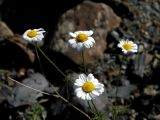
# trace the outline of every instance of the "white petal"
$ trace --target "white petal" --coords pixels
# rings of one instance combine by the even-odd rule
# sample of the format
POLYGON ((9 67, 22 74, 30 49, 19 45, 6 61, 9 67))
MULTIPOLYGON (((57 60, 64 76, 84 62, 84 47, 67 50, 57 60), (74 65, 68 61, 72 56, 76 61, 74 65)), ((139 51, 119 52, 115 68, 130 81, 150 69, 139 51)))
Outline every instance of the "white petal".
POLYGON ((40 42, 44 37, 43 35, 37 35, 37 37, 36 35, 37 39, 39 39, 40 42))
POLYGON ((76 36, 82 33, 85 34, 84 31, 77 31, 75 32, 76 36))
POLYGON ((84 100, 86 99, 86 93, 81 90, 79 90, 76 92, 76 96, 84 100))
POLYGON ((96 95, 92 93, 90 93, 90 97, 93 99, 95 99, 97 95, 96 95))
POLYGON ((89 36, 90 36, 94 33, 93 32, 92 30, 88 31, 84 31, 85 34, 89 36))
POLYGON ((103 88, 105 86, 103 84, 99 83, 94 87, 99 88, 103 88))
POLYGON ((27 41, 31 42, 33 40, 27 36, 23 36, 23 38, 27 41))
POLYGON ((33 29, 39 33, 42 33, 47 32, 42 28, 38 28, 40 29, 33 29))
POLYGON ((47 32, 45 31, 38 31, 37 34, 39 34, 43 35, 44 32, 47 32))
POLYGON ((77 46, 76 47, 78 51, 82 50, 83 48, 83 43, 79 43, 81 42, 77 43, 77 46))
POLYGON ((73 37, 76 38, 77 35, 74 33, 70 32, 69 34, 73 37))
POLYGON ((86 100, 91 100, 92 99, 89 93, 86 93, 85 98, 86 96, 86 100))
POLYGON ((127 41, 129 45, 130 44, 133 45, 134 44, 133 41, 127 41))
POLYGON ((123 39, 122 40, 121 39, 119 43, 123 45, 124 44, 127 42, 123 39))
POLYGON ((93 47, 94 45, 92 41, 89 45, 91 46, 89 47, 93 47))
POLYGON ((24 34, 26 34, 27 35, 30 30, 31 32, 31 29, 27 30, 24 34))
POLYGON ((27 30, 23 35, 23 37, 29 37, 27 35, 30 30, 27 30))
POLYGON ((87 80, 92 81, 90 80, 94 79, 93 73, 92 75, 91 73, 87 76, 87 80))
POLYGON ((101 94, 95 90, 91 92, 93 93, 91 94, 97 95, 95 96, 99 96, 101 94))
POLYGON ((40 29, 35 29, 33 30, 40 31, 44 31, 44 29, 42 28, 38 28, 40 29))
POLYGON ((102 94, 104 92, 104 88, 100 88, 102 89, 99 89, 99 92, 102 94))
POLYGON ((77 97, 81 98, 83 93, 83 91, 79 91, 76 93, 77 97))
POLYGON ((84 82, 82 83, 86 82, 87 79, 85 78, 87 78, 85 74, 81 74, 79 75, 79 79, 80 79, 84 82))
POLYGON ((75 89, 75 93, 77 93, 83 90, 81 89, 83 88, 79 87, 75 89))
POLYGON ((25 32, 22 36, 23 38, 27 38, 25 37, 27 36, 25 32))
POLYGON ((133 44, 133 48, 135 49, 139 49, 138 48, 137 44, 133 44))
POLYGON ((88 37, 88 40, 93 43, 95 43, 95 41, 92 37, 88 37))
POLYGON ((85 100, 86 98, 86 93, 82 91, 81 98, 81 99, 85 100))
POLYGON ((95 85, 95 90, 97 90, 99 92, 100 91, 104 92, 104 85, 100 83, 95 85))
POLYGON ((69 42, 70 45, 71 43, 71 45, 77 42, 76 41, 75 39, 71 39, 67 42, 69 42))
POLYGON ((136 52, 138 52, 137 49, 133 50, 135 49, 131 50, 131 51, 135 53, 136 52))
POLYGON ((122 48, 122 52, 126 54, 128 51, 126 49, 122 48))
POLYGON ((25 32, 22 37, 25 39, 28 39, 28 37, 25 32))
POLYGON ((93 44, 91 42, 87 41, 86 41, 83 43, 85 47, 89 49, 90 47, 91 49, 90 43, 93 44))
POLYGON ((122 48, 122 44, 120 43, 119 42, 117 46, 120 48, 122 48))
POLYGON ((33 36, 32 41, 38 41, 40 40, 36 37, 34 37, 33 36))
POLYGON ((93 82, 95 86, 96 85, 99 84, 98 80, 95 78, 91 80, 92 84, 93 82))
POLYGON ((77 43, 76 42, 71 45, 73 47, 71 48, 76 48, 77 47, 77 43))
POLYGON ((81 79, 76 79, 75 83, 73 84, 77 86, 82 86, 85 81, 84 81, 81 79))
POLYGON ((101 88, 96 88, 95 91, 96 91, 100 94, 99 95, 103 93, 104 92, 104 88, 103 87, 101 88))

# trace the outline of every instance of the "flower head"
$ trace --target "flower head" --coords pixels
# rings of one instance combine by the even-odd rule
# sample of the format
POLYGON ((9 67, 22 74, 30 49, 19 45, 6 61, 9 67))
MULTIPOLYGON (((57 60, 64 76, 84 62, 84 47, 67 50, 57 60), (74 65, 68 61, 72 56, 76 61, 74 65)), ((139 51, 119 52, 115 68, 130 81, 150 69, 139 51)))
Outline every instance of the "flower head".
POLYGON ((26 31, 23 35, 23 38, 28 41, 30 42, 33 41, 42 41, 42 40, 44 37, 43 33, 46 31, 42 28, 38 28, 40 29, 30 29, 26 31))
POLYGON ((90 74, 87 76, 84 74, 80 74, 78 80, 77 78, 74 84, 76 87, 75 92, 77 96, 78 97, 84 100, 89 100, 93 99, 97 96, 98 96, 104 92, 104 85, 98 82, 98 80, 92 75, 94 74, 90 74))
POLYGON ((73 33, 73 32, 68 33, 73 37, 73 38, 69 40, 69 44, 74 48, 75 48, 79 51, 83 49, 84 48, 88 48, 88 49, 94 46, 95 42, 95 41, 91 36, 93 33, 93 31, 89 30, 91 31, 77 31, 73 33))
POLYGON ((126 40, 122 39, 121 41, 120 39, 120 43, 119 41, 118 47, 120 47, 125 54, 129 52, 137 52, 138 50, 138 48, 137 44, 134 43, 134 42, 127 40, 129 39, 126 40))

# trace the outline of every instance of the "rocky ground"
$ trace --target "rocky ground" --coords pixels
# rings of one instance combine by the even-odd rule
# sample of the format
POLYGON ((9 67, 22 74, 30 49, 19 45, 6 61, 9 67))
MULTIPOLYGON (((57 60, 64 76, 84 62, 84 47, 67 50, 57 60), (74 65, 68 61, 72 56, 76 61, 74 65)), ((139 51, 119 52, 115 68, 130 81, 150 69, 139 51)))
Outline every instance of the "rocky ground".
POLYGON ((67 89, 64 78, 43 56, 39 51, 38 55, 33 44, 28 44, 21 36, 25 30, 32 28, 43 28, 47 31, 45 35, 44 43, 41 44, 41 48, 54 63, 67 74, 69 79, 73 81, 76 79, 78 74, 82 72, 81 57, 77 52, 68 46, 69 32, 73 32, 79 30, 93 30, 96 42, 96 46, 84 54, 88 73, 93 73, 105 86, 105 93, 94 100, 94 102, 98 110, 104 114, 106 120, 113 120, 114 107, 117 106, 118 110, 118 120, 160 120, 160 54, 160 0, 96 0, 86 1, 81 0, 77 1, 73 0, 62 0, 51 2, 50 0, 43 2, 35 0, 34 2, 30 0, 26 1, 16 0, 0 0, 0 85, 0 113, 4 120, 50 120, 54 119, 67 120, 73 119, 82 120, 87 120, 87 118, 67 104, 57 98, 39 93, 7 79, 8 75, 20 82, 34 88, 51 93, 54 93, 55 88, 61 95, 69 99, 70 102, 77 106, 90 115, 93 115, 88 111, 86 102, 78 99, 74 94, 72 84, 69 84, 67 89), (125 55, 122 53, 121 49, 117 48, 117 44, 120 39, 129 39, 135 42, 139 47, 138 53, 125 55), (117 98, 115 95, 116 91, 116 86, 118 86, 117 98))

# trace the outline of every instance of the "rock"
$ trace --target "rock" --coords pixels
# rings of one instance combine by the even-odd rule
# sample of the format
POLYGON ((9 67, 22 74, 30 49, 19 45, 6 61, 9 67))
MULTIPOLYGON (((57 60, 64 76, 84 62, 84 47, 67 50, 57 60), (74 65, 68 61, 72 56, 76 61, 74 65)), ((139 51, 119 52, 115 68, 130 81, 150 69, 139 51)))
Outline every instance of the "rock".
POLYGON ((157 94, 157 92, 153 85, 150 85, 144 88, 144 94, 147 95, 152 96, 156 96, 157 94))
POLYGON ((146 66, 150 64, 152 62, 153 56, 153 55, 145 53, 141 53, 143 54, 137 54, 137 55, 134 61, 134 73, 139 76, 143 78, 144 74, 147 72, 146 69, 147 67, 146 66))
POLYGON ((156 115, 154 117, 155 120, 160 120, 160 114, 156 115))
POLYGON ((0 41, 1 41, 10 37, 14 35, 12 31, 10 29, 4 22, 0 21, 0 41))
POLYGON ((0 0, 0 4, 1 6, 4 0, 0 0))
MULTIPOLYGON (((119 97, 125 99, 129 99, 130 97, 130 93, 138 88, 134 85, 130 84, 126 86, 123 86, 117 87, 118 88, 117 97, 119 97)), ((115 89, 112 89, 108 94, 109 97, 116 97, 116 88, 115 89)))
POLYGON ((49 48, 56 51, 61 53, 67 56, 73 61, 77 64, 81 64, 82 62, 81 54, 79 54, 76 50, 69 47, 68 45, 68 41, 70 37, 68 33, 71 32, 82 30, 93 30, 94 32, 93 36, 96 41, 96 43, 95 47, 89 50, 85 51, 84 55, 86 60, 85 63, 88 64, 92 64, 96 62, 99 59, 103 58, 103 52, 105 51, 106 47, 107 44, 106 39, 108 32, 119 26, 121 21, 120 17, 117 16, 110 7, 102 3, 96 3, 89 1, 84 1, 84 2, 75 7, 69 10, 61 16, 57 27, 57 31, 56 31, 52 40, 49 45, 49 48))
POLYGON ((27 43, 22 37, 21 35, 15 34, 12 31, 3 21, 0 21, 0 56, 2 56, 0 60, 0 66, 2 67, 6 66, 10 67, 12 66, 14 68, 19 70, 21 66, 22 67, 29 67, 35 60, 35 55, 33 51, 29 48, 28 49, 27 43))
MULTIPOLYGON (((8 100, 9 104, 15 107, 16 107, 23 105, 31 103, 29 102, 34 102, 38 97, 42 96, 42 93, 38 92, 28 88, 18 84, 13 88, 12 92, 12 96, 8 98, 8 100)), ((39 73, 33 73, 33 74, 29 76, 31 77, 26 78, 23 80, 22 81, 23 84, 33 88, 36 89, 43 91, 44 90, 49 87, 49 84, 45 77, 39 73)))

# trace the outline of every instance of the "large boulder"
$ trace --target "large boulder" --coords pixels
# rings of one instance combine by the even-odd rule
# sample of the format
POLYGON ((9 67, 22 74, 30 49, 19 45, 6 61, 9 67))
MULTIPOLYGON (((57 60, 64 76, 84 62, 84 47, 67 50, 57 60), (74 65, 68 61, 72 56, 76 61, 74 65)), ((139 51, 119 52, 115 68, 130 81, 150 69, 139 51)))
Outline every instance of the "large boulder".
POLYGON ((68 33, 71 32, 82 30, 93 30, 94 32, 93 36, 96 41, 96 43, 95 47, 89 50, 86 50, 84 54, 86 60, 85 61, 86 64, 92 64, 96 62, 99 59, 103 58, 103 54, 106 49, 107 41, 106 43, 106 38, 109 31, 111 31, 120 25, 121 20, 113 11, 110 7, 102 3, 96 3, 89 1, 84 1, 84 2, 69 10, 62 15, 59 20, 57 27, 57 29, 49 45, 49 48, 57 52, 59 52, 67 56, 68 57, 77 64, 81 64, 82 62, 81 54, 76 51, 76 50, 71 48, 68 44, 68 39, 69 41, 70 37, 68 33))

